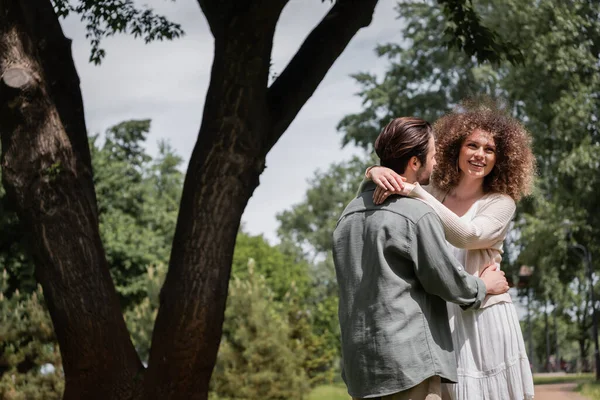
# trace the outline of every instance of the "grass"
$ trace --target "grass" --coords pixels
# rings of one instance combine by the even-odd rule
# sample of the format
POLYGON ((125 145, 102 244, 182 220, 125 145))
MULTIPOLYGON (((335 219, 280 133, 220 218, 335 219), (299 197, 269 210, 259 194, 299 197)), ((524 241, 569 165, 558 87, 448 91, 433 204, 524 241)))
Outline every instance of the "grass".
POLYGON ((591 400, 600 400, 600 383, 592 380, 587 382, 582 383, 579 385, 577 390, 584 396, 585 396, 591 400))
POLYGON ((346 387, 343 383, 339 383, 341 384, 324 385, 316 387, 309 395, 307 400, 350 400, 346 387))
MULTIPOLYGON (((587 397, 592 400, 600 400, 600 383, 594 382, 594 373, 587 373, 583 374, 569 374, 552 376, 534 375, 534 385, 548 384, 569 383, 579 383, 578 390, 582 395, 587 397)), ((343 383, 336 384, 317 386, 309 395, 307 400, 351 400, 343 383)))
POLYGON ((594 379, 594 373, 584 373, 582 374, 576 374, 554 375, 549 376, 539 375, 534 375, 534 385, 548 384, 569 383, 578 383, 580 384, 594 379))
POLYGON ((546 376, 542 375, 534 376, 534 383, 537 385, 546 384, 569 383, 578 383, 577 391, 590 400, 600 400, 600 382, 595 382, 595 375, 592 373, 587 373, 583 374, 572 374, 552 376, 546 376))

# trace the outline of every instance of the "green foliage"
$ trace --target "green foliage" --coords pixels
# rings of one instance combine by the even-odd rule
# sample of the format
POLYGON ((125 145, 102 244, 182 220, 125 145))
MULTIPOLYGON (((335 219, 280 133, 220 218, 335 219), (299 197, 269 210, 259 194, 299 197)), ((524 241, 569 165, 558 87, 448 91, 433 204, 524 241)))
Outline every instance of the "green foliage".
POLYGON ((160 291, 166 275, 167 270, 167 266, 163 264, 159 264, 155 267, 149 266, 144 277, 143 286, 147 295, 141 301, 125 312, 124 317, 134 345, 142 361, 147 362, 149 355, 153 330, 155 321, 159 306, 159 299, 160 291))
POLYGON ((253 236, 240 231, 237 237, 232 266, 232 276, 244 281, 248 276, 248 259, 253 258, 256 263, 256 272, 264 276, 268 285, 273 292, 275 301, 282 301, 292 287, 298 292, 300 297, 305 297, 309 295, 311 280, 309 266, 305 261, 297 260, 291 255, 285 253, 270 245, 261 235, 253 236))
POLYGON ((143 286, 148 265, 168 264, 172 239, 174 233, 183 179, 183 175, 178 169, 183 160, 173 152, 169 145, 163 142, 159 143, 159 154, 154 160, 143 150, 143 145, 150 128, 150 120, 124 122, 110 128, 106 131, 104 143, 100 146, 98 136, 92 136, 91 141, 92 162, 100 219, 100 230, 112 276, 125 308, 136 303, 146 296, 146 291, 143 286))
POLYGON ((307 377, 307 382, 311 387, 319 384, 330 383, 334 380, 336 371, 335 363, 339 357, 339 330, 336 318, 331 318, 332 315, 337 315, 337 297, 329 296, 322 299, 311 297, 307 298, 300 296, 296 287, 292 287, 286 296, 283 306, 286 312, 291 333, 292 345, 295 354, 303 355, 300 362, 307 377), (330 329, 322 329, 326 326, 330 329))
POLYGON ((25 233, 19 223, 18 218, 8 199, 3 185, 0 185, 0 265, 8 272, 7 286, 2 293, 9 296, 17 290, 23 293, 31 293, 36 290, 37 285, 34 276, 34 267, 26 249, 26 243, 25 233))
POLYGON ((95 1, 77 0, 52 0, 56 12, 59 17, 65 17, 72 13, 78 14, 86 24, 86 38, 90 39, 91 47, 90 62, 100 64, 106 53, 101 47, 101 40, 105 37, 109 37, 119 33, 129 34, 135 37, 142 37, 146 43, 158 40, 171 40, 182 36, 184 32, 179 24, 171 22, 165 17, 154 13, 152 9, 145 5, 141 8, 137 6, 133 0, 99 0, 95 1))
POLYGON ((331 285, 332 281, 320 279, 325 276, 303 259, 299 259, 282 250, 281 246, 272 246, 261 236, 252 236, 240 231, 237 239, 232 270, 232 277, 244 282, 249 279, 248 259, 254 259, 254 273, 264 277, 265 283, 272 292, 272 300, 277 303, 287 318, 290 335, 293 341, 292 347, 296 355, 302 355, 300 362, 308 378, 307 382, 312 385, 322 382, 329 382, 333 377, 335 360, 338 356, 339 345, 337 319, 330 316, 337 314, 337 299, 325 293, 324 286, 331 285))
POLYGON ((340 384, 338 385, 325 385, 317 387, 308 395, 308 400, 350 400, 350 397, 347 392, 346 385, 340 384))
POLYGON ((30 295, 17 290, 8 297, 8 275, 5 269, 0 280, 0 398, 8 400, 61 400, 64 387, 62 372, 62 365, 58 348, 55 339, 52 323, 44 304, 42 291, 40 287, 30 295))
MULTIPOLYGON (((546 365, 548 354, 557 356, 569 363, 572 371, 589 371, 589 365, 590 354, 587 339, 582 341, 583 337, 587 335, 590 325, 586 326, 582 337, 582 327, 578 325, 582 320, 573 319, 572 310, 554 306, 551 302, 534 301, 531 307, 531 314, 533 353, 528 354, 530 360, 536 367, 536 371, 541 372, 547 371, 546 365), (585 348, 579 348, 583 342, 585 348)), ((527 348, 529 351, 529 329, 528 322, 525 318, 521 323, 523 333, 527 348)), ((573 307, 582 299, 571 299, 574 301, 573 307)))
POLYGON ((474 56, 480 62, 489 61, 493 63, 497 63, 505 59, 513 63, 522 62, 523 56, 515 44, 502 40, 497 33, 484 26, 479 15, 475 9, 471 1, 457 0, 438 0, 437 3, 441 5, 444 13, 448 20, 445 25, 444 33, 444 37, 449 46, 464 52, 469 56, 474 56))
POLYGON ((214 395, 220 399, 301 399, 307 391, 306 377, 301 364, 303 357, 298 346, 292 347, 292 340, 285 314, 274 300, 272 292, 268 286, 264 277, 254 272, 254 260, 249 260, 248 265, 248 273, 245 281, 235 277, 230 285, 227 307, 225 315, 224 331, 217 363, 211 382, 214 395))
POLYGON ((8 273, 7 288, 5 294, 9 295, 19 290, 23 293, 32 293, 36 288, 36 282, 34 276, 34 269, 32 261, 26 250, 26 242, 25 233, 21 227, 16 214, 11 207, 9 203, 3 187, 0 184, 0 264, 8 273))
POLYGON ((590 377, 587 381, 583 382, 578 386, 578 390, 582 395, 591 400, 600 400, 600 382, 595 381, 590 377))

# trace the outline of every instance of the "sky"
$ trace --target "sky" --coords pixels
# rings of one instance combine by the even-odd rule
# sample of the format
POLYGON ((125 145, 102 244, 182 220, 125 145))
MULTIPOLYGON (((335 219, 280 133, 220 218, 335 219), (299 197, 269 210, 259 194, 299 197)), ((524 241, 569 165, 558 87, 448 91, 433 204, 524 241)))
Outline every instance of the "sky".
MULTIPOLYGON (((85 36, 85 25, 74 15, 61 22, 65 35, 73 40, 73 54, 80 78, 86 113, 86 123, 90 134, 101 133, 111 126, 127 119, 152 119, 152 126, 147 143, 149 154, 156 155, 159 139, 167 139, 177 154, 184 158, 186 167, 198 135, 213 55, 213 39, 196 0, 146 0, 145 4, 183 26, 185 36, 174 41, 146 44, 142 41, 122 34, 103 41, 107 56, 100 66, 89 63, 90 45, 85 36)), ((387 61, 376 56, 374 51, 376 44, 400 41, 400 21, 396 19, 395 0, 380 0, 371 25, 359 31, 283 136, 267 156, 266 169, 242 217, 243 229, 252 234, 263 234, 272 244, 277 242, 277 214, 302 201, 308 186, 308 180, 317 169, 325 170, 332 163, 346 160, 362 151, 351 146, 341 149, 341 134, 336 131, 336 125, 344 116, 361 110, 361 99, 355 95, 360 88, 349 75, 358 72, 370 72, 380 74, 385 70, 387 61)), ((307 35, 329 10, 331 3, 318 0, 289 0, 276 29, 272 58, 274 74, 280 72, 295 53, 307 35)))

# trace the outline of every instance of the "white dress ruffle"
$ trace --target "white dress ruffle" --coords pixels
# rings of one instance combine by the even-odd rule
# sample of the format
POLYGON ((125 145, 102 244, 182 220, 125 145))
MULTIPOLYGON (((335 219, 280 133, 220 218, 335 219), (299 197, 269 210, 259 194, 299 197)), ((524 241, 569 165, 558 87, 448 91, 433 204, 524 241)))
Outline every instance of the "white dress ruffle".
POLYGON ((533 379, 517 314, 513 303, 499 303, 480 310, 465 311, 453 304, 448 304, 451 330, 458 367, 458 384, 447 385, 452 400, 533 400, 534 392, 533 379))

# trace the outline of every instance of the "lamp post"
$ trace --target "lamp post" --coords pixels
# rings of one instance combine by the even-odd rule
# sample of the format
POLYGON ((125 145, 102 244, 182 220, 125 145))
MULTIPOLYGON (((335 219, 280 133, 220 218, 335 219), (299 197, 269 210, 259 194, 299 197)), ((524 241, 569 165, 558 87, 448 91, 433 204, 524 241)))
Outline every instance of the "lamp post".
POLYGON ((579 250, 578 254, 583 260, 585 264, 586 272, 590 285, 590 299, 592 307, 592 334, 594 342, 594 347, 595 373, 596 381, 600 381, 600 357, 598 337, 598 324, 597 319, 593 277, 592 270, 592 263, 591 254, 585 246, 578 244, 570 244, 568 248, 579 250))
POLYGON ((533 267, 522 265, 519 270, 519 275, 518 288, 526 290, 527 300, 527 327, 528 331, 527 335, 528 339, 528 348, 529 346, 528 354, 530 359, 532 370, 535 370, 535 359, 533 347, 532 329, 531 318, 531 295, 530 280, 533 273, 533 267))

